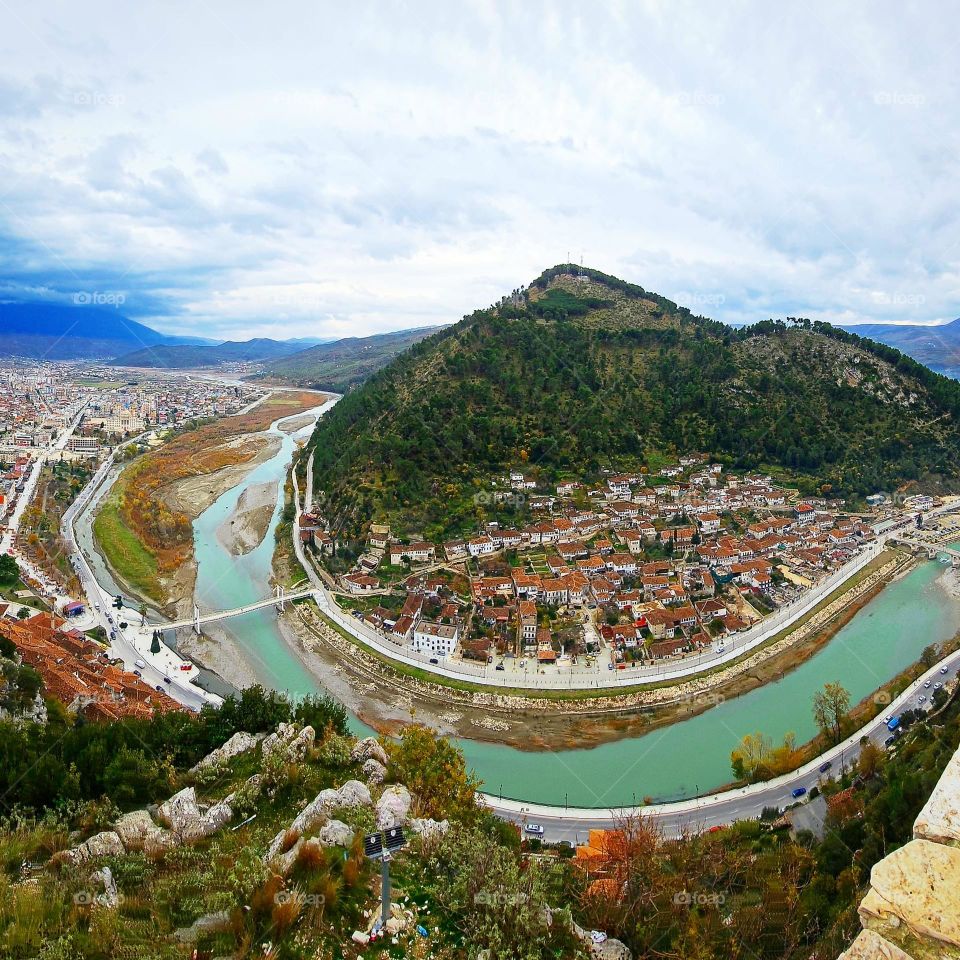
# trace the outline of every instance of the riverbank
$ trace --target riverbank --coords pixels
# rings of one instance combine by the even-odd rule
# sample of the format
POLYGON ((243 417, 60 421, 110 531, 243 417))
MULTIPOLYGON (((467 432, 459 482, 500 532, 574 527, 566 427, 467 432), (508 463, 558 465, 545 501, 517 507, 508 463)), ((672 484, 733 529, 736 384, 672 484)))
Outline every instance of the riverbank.
POLYGON ((893 578, 903 575, 915 562, 905 554, 884 555, 856 581, 834 595, 791 630, 733 664, 685 682, 602 695, 564 697, 560 695, 534 697, 440 684, 396 669, 392 664, 346 636, 308 603, 300 604, 281 621, 287 643, 295 648, 303 664, 325 686, 334 681, 344 702, 364 723, 387 735, 414 721, 429 726, 440 734, 501 744, 529 751, 548 751, 591 747, 636 736, 689 719, 728 699, 734 699, 782 677, 814 656, 893 578))
POLYGON ((274 393, 245 413, 190 429, 135 460, 123 469, 93 520, 94 545, 114 577, 131 595, 175 619, 188 615, 192 609, 196 577, 192 523, 221 496, 241 482, 254 469, 277 454, 282 442, 280 434, 264 432, 271 423, 286 416, 295 416, 317 404, 318 394, 295 391, 274 393))

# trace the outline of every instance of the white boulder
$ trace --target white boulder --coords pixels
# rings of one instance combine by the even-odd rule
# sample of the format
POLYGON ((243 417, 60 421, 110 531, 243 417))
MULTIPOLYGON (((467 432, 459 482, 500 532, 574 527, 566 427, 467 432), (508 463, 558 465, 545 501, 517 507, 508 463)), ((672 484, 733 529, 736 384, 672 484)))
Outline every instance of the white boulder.
POLYGON ((187 787, 172 796, 159 807, 157 816, 161 823, 180 836, 188 836, 194 833, 198 827, 202 814, 196 799, 194 787, 187 787))
POLYGON ((387 772, 387 768, 377 759, 372 757, 364 761, 362 768, 365 777, 368 784, 375 785, 382 784, 386 778, 387 772))
POLYGON ((113 831, 105 831, 95 835, 76 847, 65 852, 61 857, 71 864, 78 865, 90 860, 108 856, 121 856, 125 853, 125 849, 117 833, 113 831))
POLYGON ((337 792, 336 808, 352 808, 369 805, 373 802, 368 786, 357 780, 349 780, 342 785, 337 792))
POLYGON ((393 785, 386 788, 377 802, 376 809, 377 827, 382 830, 404 825, 407 821, 408 815, 412 800, 409 790, 403 785, 393 785))
POLYGON ((218 748, 213 751, 191 768, 190 772, 195 773, 207 767, 214 766, 225 763, 234 757, 255 748, 265 737, 263 733, 255 734, 239 731, 218 748))
POLYGON ((374 759, 386 767, 389 762, 388 756, 385 749, 379 741, 373 737, 368 737, 358 741, 354 746, 350 754, 352 762, 364 762, 370 759, 374 759))
POLYGON ((337 820, 331 820, 320 829, 317 838, 322 846, 329 847, 334 846, 349 847, 353 841, 354 835, 353 829, 341 821, 337 820))
POLYGON ((450 824, 448 820, 438 821, 431 819, 422 819, 414 818, 410 820, 410 826, 414 832, 425 840, 432 840, 444 835, 449 831, 450 824))
POLYGON ((126 850, 137 850, 142 849, 145 837, 151 832, 157 828, 147 810, 139 809, 130 812, 121 816, 113 827, 126 850))

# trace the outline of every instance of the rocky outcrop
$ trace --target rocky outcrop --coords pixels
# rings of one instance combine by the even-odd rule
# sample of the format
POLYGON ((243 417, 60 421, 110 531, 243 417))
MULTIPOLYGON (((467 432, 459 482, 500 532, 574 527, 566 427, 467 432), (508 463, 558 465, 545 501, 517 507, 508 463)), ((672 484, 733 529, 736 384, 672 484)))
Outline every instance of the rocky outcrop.
POLYGON ((101 887, 101 892, 96 895, 95 900, 96 905, 110 909, 114 909, 119 905, 120 897, 115 879, 109 867, 105 866, 98 870, 94 871, 90 877, 91 882, 101 887))
POLYGON ((126 851, 116 831, 105 831, 91 837, 79 845, 60 854, 60 859, 72 865, 77 865, 103 857, 116 856, 122 856, 126 851))
POLYGON ((353 829, 341 821, 332 819, 319 830, 317 838, 321 845, 327 847, 337 846, 342 847, 349 847, 353 841, 354 835, 353 829))
POLYGON ((385 767, 390 763, 385 749, 379 741, 373 737, 368 737, 360 740, 355 744, 351 752, 351 761, 359 763, 364 763, 372 758, 385 767))
POLYGON ((386 788, 377 802, 376 809, 377 827, 382 830, 406 824, 412 799, 408 789, 402 785, 393 785, 386 788))
POLYGON ((292 762, 302 761, 315 740, 315 729, 309 725, 299 729, 295 724, 281 723, 278 727, 276 732, 269 735, 263 740, 262 753, 265 759, 274 754, 279 753, 286 759, 292 762))
POLYGON ((387 768, 375 758, 371 757, 364 761, 362 768, 365 777, 368 784, 373 785, 378 785, 383 783, 387 775, 387 768))
POLYGON ((126 850, 134 851, 143 849, 145 838, 151 833, 159 829, 148 812, 141 809, 122 815, 115 824, 114 829, 126 850))
POLYGON ((952 759, 914 824, 914 839, 875 864, 871 872, 871 886, 859 909, 863 931, 840 960, 926 960, 930 958, 960 958, 960 754, 959 750, 952 759))
POLYGON ((175 794, 160 805, 157 816, 161 823, 179 836, 184 836, 193 828, 203 815, 197 803, 194 787, 188 787, 175 794))
POLYGON ((241 731, 236 733, 221 746, 213 751, 191 768, 190 773, 194 774, 206 768, 224 764, 234 757, 253 749, 267 736, 263 733, 252 734, 241 731))
POLYGON ((436 839, 446 834, 449 830, 450 825, 448 820, 438 821, 431 819, 419 819, 415 818, 410 820, 410 826, 413 831, 422 838, 427 841, 436 839))
POLYGON ((299 812, 288 828, 277 834, 264 857, 264 861, 268 863, 277 857, 290 837, 300 838, 313 832, 328 822, 335 811, 371 805, 372 801, 369 789, 366 785, 356 780, 346 781, 339 789, 324 789, 299 812))
POLYGON ((174 934, 175 939, 182 943, 193 943, 202 936, 228 929, 230 922, 230 911, 223 910, 202 916, 188 927, 177 929, 174 934))

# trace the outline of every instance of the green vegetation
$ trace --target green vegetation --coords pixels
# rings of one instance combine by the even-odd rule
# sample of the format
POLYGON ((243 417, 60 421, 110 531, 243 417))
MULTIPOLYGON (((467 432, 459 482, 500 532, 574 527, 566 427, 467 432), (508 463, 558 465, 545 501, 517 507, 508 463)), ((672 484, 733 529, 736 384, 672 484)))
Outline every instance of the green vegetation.
POLYGON ((125 523, 121 511, 121 480, 116 485, 97 512, 93 524, 93 532, 98 546, 119 578, 137 591, 150 597, 160 597, 161 591, 158 576, 157 558, 125 523))
POLYGON ((664 452, 702 451, 736 469, 768 469, 793 481, 804 492, 846 497, 920 482, 928 489, 956 489, 960 472, 960 384, 933 373, 898 352, 821 323, 767 321, 739 330, 702 318, 640 288, 591 271, 580 281, 556 267, 528 288, 417 344, 341 401, 319 424, 313 438, 316 488, 324 493, 326 512, 340 535, 359 536, 369 519, 390 521, 398 533, 418 533, 435 540, 473 530, 499 512, 489 497, 490 482, 516 467, 548 486, 561 477, 599 478, 602 468, 641 467, 664 452))

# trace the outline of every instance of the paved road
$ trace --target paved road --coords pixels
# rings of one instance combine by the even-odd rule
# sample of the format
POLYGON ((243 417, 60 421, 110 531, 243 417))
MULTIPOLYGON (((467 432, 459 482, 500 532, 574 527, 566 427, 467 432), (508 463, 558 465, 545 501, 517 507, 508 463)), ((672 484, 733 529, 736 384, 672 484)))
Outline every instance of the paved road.
POLYGON ((933 683, 955 678, 960 667, 960 650, 942 660, 917 680, 880 715, 846 740, 796 771, 771 781, 695 799, 624 810, 572 808, 549 806, 503 799, 487 794, 482 799, 501 818, 518 824, 537 823, 545 828, 544 838, 549 841, 584 842, 589 829, 610 829, 624 812, 633 812, 655 820, 666 836, 677 836, 684 832, 732 823, 737 820, 758 818, 765 808, 782 808, 798 801, 791 795, 793 790, 802 787, 808 790, 819 782, 821 765, 828 762, 832 765, 826 776, 836 776, 842 767, 849 767, 859 756, 863 736, 881 747, 889 734, 884 717, 901 713, 906 709, 921 706, 917 701, 920 695, 928 696, 923 708, 929 709, 933 683), (929 680, 932 688, 924 689, 924 683, 929 680))

